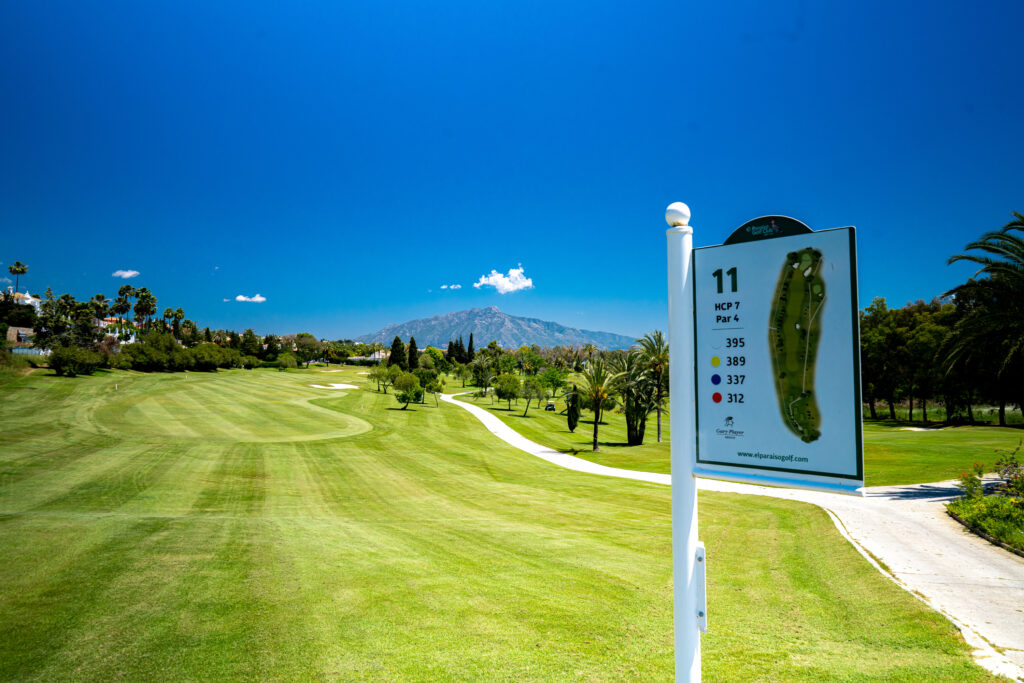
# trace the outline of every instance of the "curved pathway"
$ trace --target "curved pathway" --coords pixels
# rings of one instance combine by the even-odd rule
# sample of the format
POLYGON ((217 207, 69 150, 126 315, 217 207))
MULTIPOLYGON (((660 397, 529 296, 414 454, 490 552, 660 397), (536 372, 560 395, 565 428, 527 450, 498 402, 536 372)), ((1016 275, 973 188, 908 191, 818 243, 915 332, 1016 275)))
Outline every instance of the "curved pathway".
MULTIPOLYGON (((953 481, 914 485, 865 488, 865 498, 834 494, 698 479, 698 487, 703 490, 789 499, 817 505, 827 511, 842 535, 878 570, 951 620, 974 649, 974 659, 991 672, 1024 681, 1024 560, 975 536, 945 514, 943 504, 960 495, 953 481)), ((671 475, 628 470, 604 466, 557 451, 528 440, 485 409, 455 399, 453 395, 442 395, 441 399, 470 411, 496 436, 519 449, 556 465, 577 471, 665 485, 671 485, 671 475)))

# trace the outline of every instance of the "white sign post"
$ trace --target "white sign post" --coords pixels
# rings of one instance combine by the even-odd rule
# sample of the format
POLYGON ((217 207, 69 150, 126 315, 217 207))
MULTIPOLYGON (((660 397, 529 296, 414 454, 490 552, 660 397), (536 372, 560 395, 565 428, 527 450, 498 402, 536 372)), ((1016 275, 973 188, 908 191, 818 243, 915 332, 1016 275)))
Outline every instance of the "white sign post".
POLYGON ((671 413, 671 445, 675 659, 676 681, 700 681, 700 633, 707 630, 704 547, 698 541, 696 477, 860 495, 863 479, 855 245, 853 228, 814 232, 794 219, 771 216, 747 222, 722 245, 693 250, 689 207, 677 201, 666 210, 667 232, 671 413))
POLYGON ((671 489, 674 601, 675 654, 676 680, 698 682, 701 676, 700 625, 706 618, 704 606, 697 603, 699 578, 698 571, 703 572, 703 550, 700 549, 701 566, 697 568, 698 538, 696 481, 694 475, 695 444, 694 359, 693 281, 691 276, 692 230, 689 226, 690 210, 684 203, 676 202, 667 207, 666 220, 671 227, 667 232, 670 375, 673 408, 670 412, 672 485, 671 489))

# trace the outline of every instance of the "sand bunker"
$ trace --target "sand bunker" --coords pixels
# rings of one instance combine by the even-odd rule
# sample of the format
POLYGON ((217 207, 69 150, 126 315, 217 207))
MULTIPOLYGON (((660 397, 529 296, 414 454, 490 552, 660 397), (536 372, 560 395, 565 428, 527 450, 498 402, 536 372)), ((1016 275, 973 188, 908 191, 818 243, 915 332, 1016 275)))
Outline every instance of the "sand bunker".
POLYGON ((371 373, 367 372, 359 372, 355 374, 362 375, 368 375, 371 373))
POLYGON ((333 383, 329 385, 312 384, 311 386, 315 388, 328 389, 358 389, 359 387, 350 384, 338 383, 333 383))
POLYGON ((941 428, 934 428, 912 427, 903 427, 898 429, 904 431, 929 432, 934 432, 941 431, 941 428))
POLYGON ((331 370, 321 370, 318 372, 327 373, 333 373, 340 372, 342 371, 338 369, 335 369, 331 370))

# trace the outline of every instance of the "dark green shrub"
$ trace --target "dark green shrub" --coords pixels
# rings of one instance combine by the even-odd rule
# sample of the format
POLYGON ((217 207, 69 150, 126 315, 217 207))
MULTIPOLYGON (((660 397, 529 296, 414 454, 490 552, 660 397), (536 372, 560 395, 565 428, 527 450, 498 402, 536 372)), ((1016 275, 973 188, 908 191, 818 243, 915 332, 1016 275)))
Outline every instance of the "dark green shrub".
POLYGON ((120 349, 120 358, 128 360, 132 369, 151 372, 156 371, 178 371, 190 369, 192 365, 190 357, 185 349, 181 347, 171 334, 154 331, 142 334, 136 343, 122 345, 120 349))
POLYGON ((210 372, 215 371, 219 368, 230 368, 240 365, 241 357, 238 351, 224 348, 212 343, 203 343, 189 349, 185 352, 189 360, 191 369, 210 372))
POLYGON ((105 362, 103 355, 94 351, 73 347, 56 347, 49 356, 49 366, 57 375, 71 377, 78 375, 90 375, 105 362))

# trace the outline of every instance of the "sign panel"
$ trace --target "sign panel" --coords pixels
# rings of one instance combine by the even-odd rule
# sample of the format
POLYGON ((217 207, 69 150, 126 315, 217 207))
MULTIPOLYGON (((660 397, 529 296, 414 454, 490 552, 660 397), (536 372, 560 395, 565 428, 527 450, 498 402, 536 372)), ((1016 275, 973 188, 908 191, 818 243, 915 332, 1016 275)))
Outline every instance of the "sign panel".
POLYGON ((854 228, 817 231, 776 228, 788 219, 768 217, 740 227, 745 239, 727 241, 725 245, 693 249, 697 448, 695 475, 722 479, 852 493, 863 486, 859 341, 854 228))

